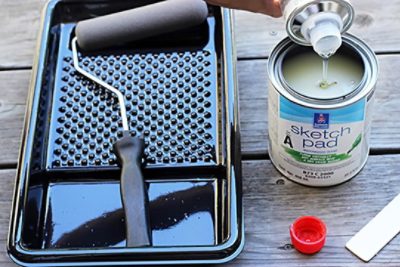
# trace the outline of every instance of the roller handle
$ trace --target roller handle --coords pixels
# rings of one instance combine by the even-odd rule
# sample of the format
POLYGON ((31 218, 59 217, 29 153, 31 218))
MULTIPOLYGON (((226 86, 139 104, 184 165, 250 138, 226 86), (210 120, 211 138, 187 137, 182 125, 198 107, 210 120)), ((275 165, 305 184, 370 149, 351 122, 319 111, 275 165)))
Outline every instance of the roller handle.
POLYGON ((122 169, 121 172, 121 179, 120 183, 121 187, 121 194, 125 215, 126 237, 126 243, 127 247, 140 247, 151 246, 151 239, 148 206, 148 199, 147 192, 141 170, 141 164, 144 147, 144 140, 138 137, 132 137, 128 131, 123 131, 123 137, 114 143, 113 148, 118 160, 118 162, 122 169))
POLYGON ((75 31, 79 47, 86 51, 102 49, 158 35, 172 32, 201 24, 207 19, 208 13, 208 8, 205 0, 169 0, 108 15, 98 17, 82 21, 77 24, 75 31))

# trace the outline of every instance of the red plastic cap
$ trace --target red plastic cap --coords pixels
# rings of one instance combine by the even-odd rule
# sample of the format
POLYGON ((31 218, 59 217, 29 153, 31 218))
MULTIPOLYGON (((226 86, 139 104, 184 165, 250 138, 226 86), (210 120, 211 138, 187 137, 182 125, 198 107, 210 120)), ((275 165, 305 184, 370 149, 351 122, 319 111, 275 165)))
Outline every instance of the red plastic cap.
POLYGON ((316 217, 312 216, 305 216, 297 218, 294 222, 290 227, 290 234, 292 243, 295 248, 300 252, 306 254, 313 254, 321 250, 325 243, 327 230, 324 222, 320 219, 316 217))

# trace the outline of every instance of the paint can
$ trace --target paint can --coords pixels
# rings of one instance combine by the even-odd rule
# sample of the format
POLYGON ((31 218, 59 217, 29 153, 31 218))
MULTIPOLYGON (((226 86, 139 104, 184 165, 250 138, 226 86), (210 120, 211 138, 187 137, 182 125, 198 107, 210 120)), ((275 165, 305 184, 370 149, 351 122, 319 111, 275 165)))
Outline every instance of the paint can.
MULTIPOLYGON (((344 92, 339 90, 328 91, 316 96, 288 83, 285 76, 284 69, 289 59, 312 50, 312 48, 299 45, 287 38, 280 42, 272 51, 268 65, 268 72, 270 80, 268 104, 269 136, 269 153, 272 163, 284 176, 297 183, 315 187, 330 186, 340 184, 354 177, 365 165, 369 154, 369 137, 371 126, 371 119, 375 88, 378 72, 378 63, 375 54, 363 41, 346 33, 343 37, 343 43, 337 54, 349 59, 352 66, 347 66, 350 70, 354 67, 361 67, 362 75, 352 89, 344 92)), ((307 64, 302 65, 307 69, 307 64)))

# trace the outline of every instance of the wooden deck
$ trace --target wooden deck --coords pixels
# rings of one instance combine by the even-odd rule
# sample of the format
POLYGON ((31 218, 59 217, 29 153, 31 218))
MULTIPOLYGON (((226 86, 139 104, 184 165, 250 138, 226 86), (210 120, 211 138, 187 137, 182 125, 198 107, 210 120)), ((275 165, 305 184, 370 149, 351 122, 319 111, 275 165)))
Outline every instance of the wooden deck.
MULTIPOLYGON (((246 245, 241 255, 227 266, 360 266, 365 264, 347 251, 344 246, 349 239, 393 198, 400 192, 400 121, 397 117, 400 112, 400 11, 400 1, 353 0, 357 14, 356 20, 351 32, 365 39, 377 53, 380 64, 380 77, 377 87, 375 112, 371 138, 372 144, 371 155, 365 168, 356 178, 347 183, 333 188, 319 189, 308 188, 291 182, 282 177, 272 166, 267 154, 267 79, 266 66, 268 55, 274 45, 286 35, 282 20, 240 11, 235 12, 236 18, 236 32, 238 56, 238 72, 240 95, 240 110, 243 160, 245 226, 246 230, 246 245), (321 252, 313 256, 303 256, 291 247, 288 229, 289 225, 296 217, 307 214, 319 216, 327 222, 328 230, 327 244, 321 252)), ((0 266, 5 267, 17 266, 8 258, 5 248, 15 173, 25 110, 25 104, 38 28, 41 9, 45 0, 0 0, 0 115, 0 266)), ((400 266, 400 237, 397 237, 370 262, 369 266, 400 266)))

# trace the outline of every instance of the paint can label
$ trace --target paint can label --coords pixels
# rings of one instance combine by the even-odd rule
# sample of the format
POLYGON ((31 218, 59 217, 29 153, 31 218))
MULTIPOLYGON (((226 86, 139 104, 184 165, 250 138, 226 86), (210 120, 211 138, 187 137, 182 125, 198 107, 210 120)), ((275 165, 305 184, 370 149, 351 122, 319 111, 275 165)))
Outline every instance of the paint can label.
POLYGON ((326 186, 339 184, 351 178, 358 173, 366 161, 369 149, 370 116, 373 100, 365 98, 351 105, 335 109, 315 109, 299 105, 285 98, 274 90, 270 90, 269 97, 269 121, 270 155, 274 164, 284 175, 293 180, 300 183, 313 186, 326 186))

